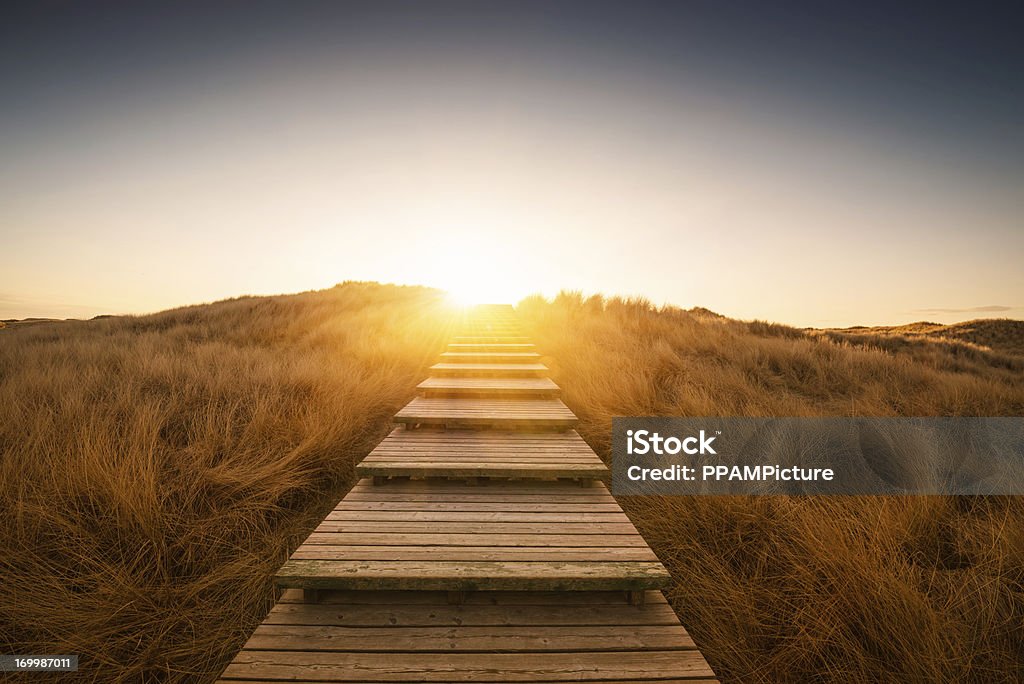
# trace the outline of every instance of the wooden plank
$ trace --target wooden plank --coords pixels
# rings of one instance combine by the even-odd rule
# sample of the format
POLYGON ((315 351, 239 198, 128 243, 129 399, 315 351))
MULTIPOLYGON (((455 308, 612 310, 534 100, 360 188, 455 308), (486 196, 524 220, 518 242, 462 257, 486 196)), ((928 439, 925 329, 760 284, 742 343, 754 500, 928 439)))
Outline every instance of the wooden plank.
POLYGON ((442 361, 430 366, 429 370, 433 376, 443 377, 546 377, 549 370, 547 366, 541 363, 494 363, 490 362, 468 363, 451 363, 442 361))
POLYGON ((359 628, 332 626, 263 624, 258 627, 245 645, 246 649, 290 651, 342 651, 387 652, 399 650, 404 652, 437 651, 457 644, 458 652, 483 652, 610 651, 693 650, 695 646, 690 636, 673 625, 528 626, 381 627, 359 628))
POLYGON ((520 429, 533 427, 546 428, 565 428, 575 426, 577 417, 559 399, 473 399, 417 397, 399 411, 394 418, 396 423, 411 425, 432 425, 452 427, 488 427, 520 429))
POLYGON ((561 535, 557 534, 507 534, 498 536, 474 534, 419 533, 312 532, 303 544, 354 545, 456 546, 542 546, 565 547, 594 547, 598 548, 619 546, 634 547, 647 547, 646 542, 637 534, 596 535, 578 534, 561 535))
POLYGON ((647 547, 567 547, 437 546, 338 546, 322 544, 305 544, 295 551, 290 558, 297 560, 313 560, 436 561, 484 561, 507 562, 540 561, 601 562, 610 561, 658 561, 657 556, 647 547))
POLYGON ((421 501, 408 501, 400 499, 387 501, 353 500, 342 501, 334 507, 335 512, 351 511, 355 512, 372 511, 404 511, 412 513, 423 511, 430 512, 437 511, 504 512, 533 511, 558 514, 576 512, 617 512, 621 510, 617 503, 527 503, 505 502, 465 502, 461 503, 421 501))
POLYGON ((540 535, 603 534, 613 535, 624 534, 635 534, 636 530, 628 520, 624 522, 562 522, 558 523, 544 522, 482 522, 454 521, 434 522, 430 521, 360 520, 332 520, 328 519, 321 522, 316 529, 317 533, 416 534, 422 534, 442 531, 446 534, 461 535, 515 535, 536 534, 540 535))
POLYGON ((336 509, 326 516, 325 521, 386 521, 409 522, 413 521, 434 522, 455 522, 474 521, 556 523, 588 524, 617 523, 628 523, 629 519, 622 511, 590 512, 570 512, 558 510, 550 512, 522 511, 432 511, 341 509, 336 509))
POLYGON ((451 363, 536 363, 542 356, 535 352, 442 352, 439 357, 440 362, 451 363))
MULTIPOLYGON (((717 684, 720 680, 699 678, 694 679, 690 678, 684 680, 680 679, 634 680, 614 680, 615 684, 650 684, 654 682, 658 684, 717 684)), ((282 680, 255 679, 238 679, 233 677, 229 679, 218 679, 216 683, 247 684, 264 684, 282 680)), ((607 684, 611 680, 599 679, 573 679, 573 684, 607 684)), ((308 680, 299 680, 291 678, 287 680, 290 684, 317 684, 308 680)), ((394 680, 391 684, 419 684, 420 680, 412 681, 394 680)), ((554 682, 537 680, 530 680, 530 684, 557 684, 554 682)), ((353 680, 346 684, 378 684, 375 682, 364 682, 353 680)))
MULTIPOLYGON (((538 504, 559 504, 559 500, 549 493, 539 492, 535 494, 521 493, 503 493, 499 491, 493 493, 493 482, 479 488, 482 493, 445 493, 434 493, 396 492, 392 490, 404 484, 404 482, 390 483, 385 487, 378 487, 381 492, 367 492, 363 490, 354 490, 346 497, 346 501, 355 502, 367 501, 378 502, 395 501, 404 502, 452 503, 538 504)), ((605 503, 617 505, 611 496, 588 496, 584 494, 567 500, 564 505, 575 503, 605 503)), ((547 484, 543 481, 534 481, 530 484, 547 484)), ((589 488, 577 488, 584 492, 589 488)))
POLYGON ((548 367, 539 363, 504 364, 490 363, 438 363, 431 366, 429 370, 436 376, 448 376, 471 377, 475 376, 498 377, 544 377, 548 371, 548 367))
MULTIPOLYGON (((525 591, 521 592, 474 592, 467 594, 466 606, 546 606, 553 610, 563 610, 568 606, 580 607, 610 604, 618 611, 624 602, 623 591, 566 592, 525 591)), ((335 603, 350 605, 369 604, 373 605, 410 604, 438 606, 448 606, 447 595, 444 591, 429 592, 425 591, 377 591, 373 592, 336 590, 324 592, 323 604, 335 603)), ((668 604, 661 592, 651 590, 646 592, 646 605, 636 610, 645 613, 649 612, 655 604, 668 604)), ((301 590, 285 589, 277 603, 302 603, 301 590)), ((587 621, 574 620, 563 624, 591 624, 587 621)), ((469 620, 463 623, 472 624, 469 620)))
POLYGON ((550 398, 559 397, 561 390, 558 385, 548 378, 533 378, 529 377, 507 378, 469 377, 430 377, 420 383, 417 388, 425 396, 527 396, 537 398, 550 398))
POLYGON ((657 589, 667 585, 670 576, 658 561, 616 561, 594 562, 564 561, 533 561, 515 562, 493 561, 371 561, 289 559, 275 575, 275 585, 282 587, 310 589, 330 588, 372 590, 520 591, 525 590, 572 591, 657 589))
POLYGON ((381 477, 400 477, 419 476, 437 478, 448 478, 468 480, 474 478, 493 479, 523 478, 540 479, 573 479, 582 483, 609 477, 607 472, 601 468, 586 464, 536 465, 507 463, 497 464, 481 464, 477 465, 441 462, 426 466, 413 462, 376 463, 359 466, 358 474, 362 476, 381 477))
MULTIPOLYGON (((424 430, 412 432, 395 428, 371 453, 368 457, 380 454, 390 457, 410 452, 425 453, 432 457, 466 455, 470 456, 483 453, 496 453, 508 456, 519 455, 533 455, 557 457, 578 456, 600 461, 586 442, 573 430, 557 433, 543 433, 537 434, 503 431, 445 430, 424 430)), ((490 403, 475 400, 471 402, 441 402, 461 406, 489 406, 490 403)), ((558 405, 559 402, 543 401, 534 403, 518 404, 530 408, 536 405, 546 406, 558 405)), ((503 406, 511 405, 506 399, 493 402, 503 406)))
POLYGON ((453 343, 469 344, 490 343, 494 342, 503 343, 523 343, 529 340, 528 336, 518 335, 461 335, 452 337, 453 343))
POLYGON ((455 352, 536 352, 535 344, 527 342, 498 342, 490 341, 488 342, 467 343, 463 342, 451 342, 448 346, 448 351, 455 352))
POLYGON ((355 468, 359 476, 486 477, 532 478, 536 477, 599 478, 607 476, 607 468, 575 431, 539 433, 461 430, 432 431, 395 429, 355 468))
POLYGON ((227 668, 221 678, 304 679, 311 681, 397 681, 457 682, 577 681, 588 677, 609 680, 633 679, 705 678, 714 676, 703 657, 695 650, 593 652, 586 653, 536 652, 527 657, 517 653, 468 653, 456 652, 426 653, 390 652, 383 654, 356 652, 302 652, 254 650, 244 649, 227 668))
POLYGON ((619 507, 603 484, 595 487, 581 488, 562 482, 550 482, 538 480, 507 482, 487 482, 478 487, 468 488, 461 483, 444 480, 415 480, 390 482, 384 486, 373 486, 368 478, 362 478, 350 491, 339 505, 349 503, 360 506, 364 502, 397 502, 421 505, 444 504, 456 504, 533 505, 606 504, 619 507))

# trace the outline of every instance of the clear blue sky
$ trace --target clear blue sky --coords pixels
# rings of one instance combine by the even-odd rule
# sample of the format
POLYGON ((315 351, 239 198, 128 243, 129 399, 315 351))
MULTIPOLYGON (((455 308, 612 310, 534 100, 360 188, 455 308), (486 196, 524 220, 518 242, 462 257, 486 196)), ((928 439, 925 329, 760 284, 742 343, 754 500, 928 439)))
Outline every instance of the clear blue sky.
POLYGON ((653 300, 802 325, 877 324, 1021 315, 1024 304, 1024 23, 1019 5, 866 4, 693 2, 676 3, 422 2, 112 4, 32 3, 9 12, 0 26, 0 318, 142 312, 248 293, 292 292, 355 278, 429 284, 503 300, 565 288, 646 296, 653 300))

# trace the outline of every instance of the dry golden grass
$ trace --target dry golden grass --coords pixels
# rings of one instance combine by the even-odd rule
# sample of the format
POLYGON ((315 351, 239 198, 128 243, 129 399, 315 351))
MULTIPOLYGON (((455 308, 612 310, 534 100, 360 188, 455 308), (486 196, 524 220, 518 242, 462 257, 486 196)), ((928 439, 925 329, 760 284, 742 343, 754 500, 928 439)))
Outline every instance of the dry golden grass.
MULTIPOLYGON (((0 653, 81 653, 80 682, 210 681, 234 653, 274 600, 269 577, 351 483, 354 463, 378 441, 446 341, 452 316, 431 290, 350 283, 331 290, 285 297, 246 298, 141 317, 7 326, 0 338, 0 653)), ((1024 674, 1024 508, 1019 499, 772 498, 659 498, 623 500, 628 512, 674 574, 670 597, 711 662, 727 681, 1022 681, 1024 674)), ((549 360, 588 441, 607 459, 612 415, 923 415, 938 414, 1021 415, 1024 405, 1021 365, 979 348, 968 354, 870 338, 852 341, 771 324, 734 322, 704 311, 655 310, 645 303, 565 295, 550 303, 534 298, 520 306, 524 321, 549 360)))
POLYGON ((99 682, 208 681, 218 673, 265 614, 273 599, 270 577, 351 481, 354 464, 385 434, 392 415, 413 395, 415 385, 446 342, 446 313, 435 291, 351 283, 326 291, 284 297, 244 298, 147 316, 9 327, 0 339, 0 653, 71 653, 83 656, 78 680, 99 682))
POLYGON ((979 319, 948 325, 926 322, 889 327, 860 327, 814 331, 834 338, 859 343, 873 344, 879 347, 923 350, 939 348, 945 356, 975 358, 978 351, 987 352, 990 359, 1004 358, 1003 364, 1013 364, 1019 369, 1023 359, 1006 357, 1024 357, 1024 321, 1005 319, 979 319))
MULTIPOLYGON (((673 574, 669 597, 706 656, 725 681, 760 682, 1024 682, 1024 502, 1021 498, 691 497, 635 497, 621 499, 626 511, 673 574)), ((580 432, 605 460, 610 457, 610 419, 616 415, 1022 415, 1024 411, 1024 364, 975 348, 969 358, 942 345, 919 348, 911 341, 895 351, 876 340, 843 341, 774 324, 732 322, 704 311, 656 310, 643 301, 607 300, 563 294, 551 302, 532 297, 518 309, 564 391, 565 400, 581 419, 580 432)))

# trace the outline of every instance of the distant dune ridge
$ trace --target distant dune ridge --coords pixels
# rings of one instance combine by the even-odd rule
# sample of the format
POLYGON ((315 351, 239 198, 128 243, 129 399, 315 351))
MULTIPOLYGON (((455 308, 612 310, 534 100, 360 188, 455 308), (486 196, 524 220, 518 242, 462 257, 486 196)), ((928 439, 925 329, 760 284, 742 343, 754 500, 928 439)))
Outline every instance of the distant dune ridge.
POLYGON ((828 332, 843 335, 873 335, 889 338, 902 338, 908 340, 918 340, 923 339, 939 343, 959 343, 973 346, 980 349, 1005 354, 1024 356, 1024 321, 1002 318, 994 319, 978 319, 947 325, 924 321, 899 326, 881 327, 858 327, 842 329, 833 329, 828 332))
MULTIPOLYGON (((274 600, 270 575, 353 482, 353 467, 387 431, 391 416, 410 398, 458 317, 436 290, 347 282, 329 290, 276 297, 248 297, 145 316, 7 326, 0 334, 0 534, 0 642, 8 653, 81 653, 83 666, 77 681, 212 681, 274 600)), ((1024 505, 1019 498, 650 498, 622 499, 625 509, 674 575, 668 597, 723 681, 1024 681, 1024 505)), ((613 415, 1024 415, 1024 359, 1019 350, 1021 321, 976 321, 950 326, 805 331, 776 323, 734 321, 704 309, 657 308, 644 301, 564 293, 551 301, 532 296, 518 306, 522 320, 580 421, 580 433, 607 460, 613 415)))

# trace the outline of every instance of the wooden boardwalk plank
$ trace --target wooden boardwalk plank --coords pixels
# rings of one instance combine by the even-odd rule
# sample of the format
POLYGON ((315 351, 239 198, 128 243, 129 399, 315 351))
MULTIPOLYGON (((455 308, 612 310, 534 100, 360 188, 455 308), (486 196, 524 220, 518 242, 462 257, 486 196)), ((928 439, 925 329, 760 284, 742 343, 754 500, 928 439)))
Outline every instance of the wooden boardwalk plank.
POLYGON ((443 377, 430 377, 420 383, 417 388, 425 396, 482 396, 486 397, 507 396, 523 396, 537 398, 554 398, 560 396, 561 390, 558 385, 548 378, 498 378, 476 377, 463 378, 443 377))
POLYGON ((327 592, 320 604, 302 603, 295 593, 288 590, 221 676, 223 682, 303 681, 308 682, 512 682, 600 681, 631 682, 714 682, 714 674, 662 596, 650 590, 643 606, 627 605, 619 594, 603 592, 482 592, 470 594, 463 605, 449 605, 445 592, 349 591, 327 592))
POLYGON ((701 655, 697 650, 589 652, 584 655, 577 652, 535 652, 526 657, 519 653, 489 653, 483 654, 447 651, 439 653, 411 653, 403 651, 390 651, 385 654, 311 651, 301 652, 254 650, 244 649, 225 671, 221 678, 305 679, 312 681, 343 682, 357 681, 488 682, 570 681, 585 679, 616 680, 628 679, 649 680, 707 678, 714 675, 701 655))
POLYGON ((436 376, 449 376, 470 377, 475 376, 498 377, 542 377, 547 375, 548 367, 539 363, 512 363, 508 364, 490 363, 451 363, 441 362, 430 367, 431 373, 436 376))
POLYGON ((529 399, 513 398, 491 399, 456 398, 435 398, 417 397, 399 411, 393 420, 398 424, 444 426, 452 428, 463 427, 486 427, 511 429, 534 428, 567 428, 577 424, 577 417, 558 399, 529 399))
POLYGON ((520 335, 483 335, 469 336, 461 335, 452 337, 453 343, 471 344, 490 343, 523 343, 528 342, 529 337, 520 335))
POLYGON ((441 362, 458 363, 532 363, 538 361, 542 356, 537 352, 490 352, 486 351, 474 352, 453 352, 443 352, 439 357, 441 362))
POLYGON ((453 342, 448 345, 447 350, 453 352, 535 352, 535 345, 531 343, 519 342, 503 342, 489 341, 485 342, 469 343, 453 342))
MULTIPOLYGON (((338 546, 376 545, 437 546, 543 546, 565 548, 642 547, 648 546, 638 534, 537 534, 533 533, 507 534, 497 536, 471 533, 459 534, 439 532, 435 533, 411 533, 395 532, 391 533, 339 532, 312 532, 303 544, 320 544, 338 546)), ((545 587, 532 587, 539 590, 545 587)))
POLYGON ((669 575, 602 484, 584 489, 565 482, 492 482, 479 487, 452 481, 407 481, 373 487, 364 478, 317 527, 280 570, 275 580, 282 587, 351 589, 484 590, 636 590, 663 586, 669 575), (574 501, 602 508, 574 512, 553 507, 570 507, 574 501), (549 510, 536 510, 538 498, 550 502, 549 510), (445 510, 454 500, 463 510, 445 510), (408 509, 411 504, 426 509, 418 512, 408 509), (486 500, 483 505, 465 498, 486 500), (512 510, 490 510, 496 506, 512 510))
POLYGON ((669 575, 659 561, 370 561, 290 559, 275 575, 277 586, 308 589, 331 588, 373 590, 513 591, 518 590, 580 591, 607 590, 637 590, 661 588, 667 585, 669 575))
POLYGON ((599 562, 606 561, 658 561, 657 557, 649 548, 637 547, 578 548, 570 547, 551 547, 453 546, 449 547, 427 546, 338 546, 309 544, 301 547, 293 553, 292 558, 298 560, 356 560, 389 561, 484 561, 507 562, 543 561, 599 562))
POLYGON ((374 476, 554 478, 600 478, 606 476, 608 469, 575 431, 539 433, 462 430, 431 431, 396 428, 355 469, 361 477, 374 476))

